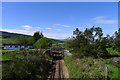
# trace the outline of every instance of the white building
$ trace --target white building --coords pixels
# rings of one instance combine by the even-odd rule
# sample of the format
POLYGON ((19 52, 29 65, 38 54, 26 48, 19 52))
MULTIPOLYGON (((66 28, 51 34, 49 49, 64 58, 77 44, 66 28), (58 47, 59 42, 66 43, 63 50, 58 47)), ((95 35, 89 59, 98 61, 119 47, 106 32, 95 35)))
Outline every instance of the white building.
POLYGON ((3 44, 3 49, 22 49, 20 48, 29 49, 34 47, 30 44, 25 45, 21 44, 3 44))

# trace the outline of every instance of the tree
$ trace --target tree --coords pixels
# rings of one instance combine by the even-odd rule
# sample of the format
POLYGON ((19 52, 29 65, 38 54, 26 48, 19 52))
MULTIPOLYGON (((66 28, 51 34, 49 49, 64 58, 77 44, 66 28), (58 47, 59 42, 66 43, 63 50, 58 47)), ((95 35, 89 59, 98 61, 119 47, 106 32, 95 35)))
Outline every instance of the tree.
POLYGON ((95 36, 98 36, 98 40, 102 40, 101 39, 103 35, 102 30, 102 28, 99 27, 95 28, 94 32, 95 31, 96 32, 95 36))
POLYGON ((34 44, 35 42, 34 37, 28 37, 27 40, 28 40, 28 44, 34 44))
POLYGON ((117 30, 115 33, 114 44, 116 49, 120 52, 120 27, 117 33, 117 30))
POLYGON ((37 41, 34 45, 36 48, 40 48, 41 49, 50 47, 52 44, 52 40, 48 38, 44 37, 43 37, 37 41))
POLYGON ((43 37, 44 37, 42 33, 43 32, 35 32, 33 36, 35 40, 35 42, 39 39, 43 37))
POLYGON ((100 57, 106 57, 108 54, 107 50, 106 50, 108 42, 107 39, 102 37, 103 36, 102 29, 103 28, 98 27, 94 27, 93 25, 93 27, 89 29, 87 28, 86 27, 85 31, 80 31, 77 27, 75 31, 73 31, 73 35, 75 35, 75 37, 65 43, 66 45, 72 49, 73 53, 75 56, 80 58, 83 57, 97 57, 95 58, 100 57))
POLYGON ((28 44, 28 40, 27 37, 23 36, 19 36, 17 39, 17 43, 22 44, 28 44))

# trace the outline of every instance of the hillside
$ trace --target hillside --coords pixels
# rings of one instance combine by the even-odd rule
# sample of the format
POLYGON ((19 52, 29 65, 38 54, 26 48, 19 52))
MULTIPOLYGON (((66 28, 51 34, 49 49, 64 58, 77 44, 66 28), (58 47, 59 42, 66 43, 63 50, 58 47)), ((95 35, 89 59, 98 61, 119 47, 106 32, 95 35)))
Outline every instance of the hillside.
MULTIPOLYGON (((30 37, 30 35, 25 35, 26 34, 10 33, 10 32, 0 31, 0 34, 2 34, 2 39, 0 40, 1 43, 1 40, 2 40, 2 43, 5 43, 6 44, 16 43, 16 38, 20 36, 26 36, 26 37, 30 37)), ((57 40, 57 39, 52 39, 54 41, 54 43, 63 43, 64 41, 61 40, 57 40)), ((51 38, 50 38, 51 39, 51 38)))
POLYGON ((12 33, 3 31, 0 31, 0 34, 2 34, 2 38, 9 38, 14 37, 14 38, 19 36, 23 36, 30 37, 30 35, 20 34, 16 33, 12 33))

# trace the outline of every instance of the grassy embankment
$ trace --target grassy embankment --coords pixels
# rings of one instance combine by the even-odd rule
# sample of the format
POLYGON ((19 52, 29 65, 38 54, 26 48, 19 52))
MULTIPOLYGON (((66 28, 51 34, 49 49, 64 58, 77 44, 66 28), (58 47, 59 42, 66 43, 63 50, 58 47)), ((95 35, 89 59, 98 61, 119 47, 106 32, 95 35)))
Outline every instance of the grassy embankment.
MULTIPOLYGON (((3 60, 10 60, 12 56, 13 58, 13 56, 19 58, 23 56, 22 54, 3 54, 5 55, 0 55, 2 61, 3 60)), ((35 51, 37 49, 30 49, 23 51, 17 50, 13 49, 15 50, 0 50, 0 52, 8 52, 19 53, 17 52, 22 53, 27 53, 35 51)))
POLYGON ((106 59, 99 59, 87 58, 76 60, 71 57, 73 56, 68 56, 70 57, 66 57, 64 58, 66 66, 67 66, 69 73, 70 78, 83 78, 81 79, 86 78, 103 78, 103 80, 106 76, 106 65, 109 66, 109 70, 110 70, 108 75, 107 77, 118 79, 119 77, 118 78, 119 73, 117 72, 120 72, 119 67, 109 64, 108 64, 110 60, 108 59, 104 60, 106 59))
POLYGON ((118 51, 113 49, 114 48, 107 48, 107 50, 110 54, 111 55, 120 55, 120 51, 119 53, 118 51))

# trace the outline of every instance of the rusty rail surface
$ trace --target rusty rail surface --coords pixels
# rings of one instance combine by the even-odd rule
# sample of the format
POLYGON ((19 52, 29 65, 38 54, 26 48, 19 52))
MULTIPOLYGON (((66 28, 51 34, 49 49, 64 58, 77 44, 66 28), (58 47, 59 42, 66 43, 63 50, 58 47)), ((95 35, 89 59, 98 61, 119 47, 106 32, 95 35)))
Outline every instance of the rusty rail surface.
POLYGON ((50 76, 49 75, 49 80, 57 80, 55 79, 59 80, 63 80, 64 79, 63 70, 63 66, 61 60, 55 60, 54 62, 56 63, 52 66, 54 66, 54 69, 50 76))

